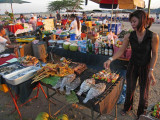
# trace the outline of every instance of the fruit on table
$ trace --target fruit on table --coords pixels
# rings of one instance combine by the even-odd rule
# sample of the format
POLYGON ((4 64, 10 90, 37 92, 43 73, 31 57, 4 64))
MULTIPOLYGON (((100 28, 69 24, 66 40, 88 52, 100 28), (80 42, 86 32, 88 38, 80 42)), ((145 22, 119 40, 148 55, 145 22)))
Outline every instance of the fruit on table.
POLYGON ((63 48, 66 50, 68 50, 71 43, 69 42, 64 42, 63 44, 63 48))
POLYGON ((78 49, 78 45, 75 43, 71 44, 69 47, 70 51, 77 51, 78 49))
POLYGON ((49 114, 45 112, 42 112, 38 114, 35 120, 49 120, 49 114))

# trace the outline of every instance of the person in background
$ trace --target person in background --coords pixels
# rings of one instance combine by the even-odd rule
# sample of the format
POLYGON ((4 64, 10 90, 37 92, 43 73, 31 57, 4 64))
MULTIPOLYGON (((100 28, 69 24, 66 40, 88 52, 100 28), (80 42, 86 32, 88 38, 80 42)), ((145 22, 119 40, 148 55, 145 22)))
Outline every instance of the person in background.
POLYGON ((0 54, 7 53, 14 53, 14 48, 18 48, 18 45, 12 45, 10 39, 9 39, 7 35, 6 37, 6 33, 5 30, 1 24, 0 27, 0 54), (8 48, 10 49, 7 49, 8 48))
POLYGON ((71 14, 70 18, 72 21, 70 27, 70 31, 76 32, 75 33, 78 39, 79 38, 80 40, 81 32, 81 23, 78 18, 75 14, 71 14))
POLYGON ((29 24, 32 24, 33 30, 35 31, 37 27, 37 20, 35 19, 33 14, 30 15, 31 17, 29 21, 29 24))
POLYGON ((59 12, 57 10, 56 14, 57 12, 56 16, 57 20, 61 20, 61 17, 59 12))
POLYGON ((22 14, 20 14, 20 21, 21 23, 25 23, 24 15, 22 14))
POLYGON ((87 16, 85 12, 83 12, 82 17, 83 22, 85 22, 87 18, 87 16))
POLYGON ((128 66, 126 76, 127 87, 126 92, 126 97, 125 101, 124 108, 121 113, 121 115, 126 115, 126 113, 133 109, 133 99, 134 93, 136 86, 137 80, 139 81, 140 91, 140 96, 138 109, 137 114, 138 119, 140 115, 145 114, 148 106, 148 100, 150 83, 152 82, 152 86, 156 84, 156 81, 153 73, 157 60, 158 56, 159 36, 148 29, 151 26, 152 22, 148 17, 148 16, 144 11, 140 10, 137 10, 129 15, 129 20, 134 31, 133 30, 130 34, 129 32, 124 38, 123 44, 119 51, 112 57, 111 57, 104 63, 104 67, 107 69, 109 68, 110 64, 113 60, 115 60, 121 56, 126 49, 130 43, 132 51, 131 57, 128 66))
POLYGON ((51 13, 49 18, 53 18, 52 14, 51 13))
POLYGON ((36 14, 33 13, 33 16, 36 21, 37 19, 37 18, 36 14))
POLYGON ((156 13, 156 19, 159 19, 159 13, 156 13))

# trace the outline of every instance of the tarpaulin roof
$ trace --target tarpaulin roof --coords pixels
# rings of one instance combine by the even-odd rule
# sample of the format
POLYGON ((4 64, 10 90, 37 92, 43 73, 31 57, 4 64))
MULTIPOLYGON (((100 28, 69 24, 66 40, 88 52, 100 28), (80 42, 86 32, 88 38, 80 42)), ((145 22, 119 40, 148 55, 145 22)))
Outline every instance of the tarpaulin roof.
MULTIPOLYGON (((145 3, 144 0, 114 0, 114 8, 117 8, 117 5, 119 5, 119 8, 122 9, 135 9, 136 7, 140 8, 144 8, 145 7, 145 3)), ((96 3, 100 4, 100 8, 109 8, 109 9, 113 7, 111 7, 113 3, 113 0, 90 0, 96 3)))

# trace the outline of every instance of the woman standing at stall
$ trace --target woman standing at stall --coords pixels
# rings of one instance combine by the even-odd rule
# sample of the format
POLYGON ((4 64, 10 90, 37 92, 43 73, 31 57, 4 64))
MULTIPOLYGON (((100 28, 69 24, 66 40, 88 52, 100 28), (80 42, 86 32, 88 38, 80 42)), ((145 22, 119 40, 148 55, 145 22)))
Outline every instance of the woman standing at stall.
POLYGON ((125 101, 124 108, 120 114, 124 115, 133 108, 133 99, 135 88, 136 88, 137 78, 139 78, 140 93, 140 97, 138 109, 137 113, 138 119, 141 114, 145 114, 145 110, 147 109, 148 105, 148 98, 150 82, 152 81, 152 85, 156 85, 156 81, 155 78, 153 74, 154 68, 156 64, 158 56, 158 52, 159 38, 157 34, 147 29, 151 26, 152 22, 148 17, 148 16, 144 11, 140 10, 136 10, 135 12, 131 13, 129 18, 131 25, 134 30, 134 31, 129 34, 127 34, 124 38, 123 44, 119 51, 112 57, 110 57, 104 64, 104 66, 107 70, 109 67, 111 62, 121 56, 127 47, 130 42, 132 53, 131 58, 129 62, 126 76, 127 84, 126 97, 125 101))
POLYGON ((76 32, 75 33, 78 39, 79 37, 80 39, 81 33, 81 22, 80 22, 78 17, 74 14, 73 13, 70 17, 72 21, 70 27, 70 31, 76 32))
POLYGON ((9 53, 14 53, 14 48, 18 48, 18 45, 12 45, 10 39, 9 39, 7 35, 6 37, 6 33, 5 30, 1 24, 0 27, 0 54, 9 53))

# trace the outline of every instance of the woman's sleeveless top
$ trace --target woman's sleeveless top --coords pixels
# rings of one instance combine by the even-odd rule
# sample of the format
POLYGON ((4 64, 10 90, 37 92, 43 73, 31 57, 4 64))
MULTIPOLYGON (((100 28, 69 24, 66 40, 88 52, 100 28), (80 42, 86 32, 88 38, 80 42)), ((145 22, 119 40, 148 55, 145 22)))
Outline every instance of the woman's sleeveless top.
POLYGON ((136 32, 136 31, 131 32, 129 39, 130 44, 131 46, 132 52, 130 62, 135 65, 142 66, 148 65, 150 62, 151 57, 151 53, 152 45, 151 47, 152 39, 153 32, 149 31, 151 30, 146 29, 146 33, 141 43, 138 42, 138 38, 136 32))

